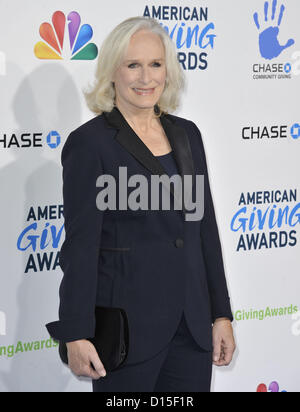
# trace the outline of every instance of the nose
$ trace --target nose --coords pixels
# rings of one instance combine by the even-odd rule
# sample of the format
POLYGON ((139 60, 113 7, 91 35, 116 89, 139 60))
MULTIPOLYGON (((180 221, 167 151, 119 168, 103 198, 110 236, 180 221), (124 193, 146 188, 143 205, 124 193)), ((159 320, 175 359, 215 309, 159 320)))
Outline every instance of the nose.
POLYGON ((142 83, 147 84, 151 79, 150 69, 147 67, 142 67, 141 74, 140 78, 142 83))

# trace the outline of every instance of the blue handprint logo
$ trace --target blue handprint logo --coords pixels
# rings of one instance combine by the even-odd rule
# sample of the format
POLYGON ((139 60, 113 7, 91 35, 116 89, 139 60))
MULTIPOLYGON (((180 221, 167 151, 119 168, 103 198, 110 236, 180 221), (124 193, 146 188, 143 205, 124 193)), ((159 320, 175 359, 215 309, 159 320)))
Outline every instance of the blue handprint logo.
MULTIPOLYGON (((264 5, 264 26, 269 25, 262 31, 260 31, 259 40, 259 45, 261 56, 266 59, 270 60, 277 57, 287 48, 291 46, 295 43, 294 39, 289 39, 285 45, 280 45, 278 40, 279 30, 282 20, 285 9, 285 7, 282 3, 278 17, 277 26, 268 24, 269 16, 269 3, 267 0, 264 5)), ((271 18, 273 24, 274 22, 277 9, 277 0, 273 0, 272 7, 272 13, 271 18)), ((262 30, 259 21, 258 13, 256 12, 253 17, 258 30, 262 30)))

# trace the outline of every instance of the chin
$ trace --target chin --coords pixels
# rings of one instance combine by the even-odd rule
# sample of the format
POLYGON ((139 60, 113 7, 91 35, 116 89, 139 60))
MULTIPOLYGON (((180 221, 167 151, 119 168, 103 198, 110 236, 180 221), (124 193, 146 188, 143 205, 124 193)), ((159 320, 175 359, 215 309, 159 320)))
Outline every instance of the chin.
POLYGON ((142 108, 151 108, 155 106, 159 100, 159 98, 154 98, 156 99, 151 98, 153 99, 134 99, 133 105, 134 104, 142 108))
POLYGON ((143 102, 140 100, 136 100, 131 102, 133 105, 142 109, 149 109, 154 107, 157 101, 155 100, 150 101, 150 100, 143 102))

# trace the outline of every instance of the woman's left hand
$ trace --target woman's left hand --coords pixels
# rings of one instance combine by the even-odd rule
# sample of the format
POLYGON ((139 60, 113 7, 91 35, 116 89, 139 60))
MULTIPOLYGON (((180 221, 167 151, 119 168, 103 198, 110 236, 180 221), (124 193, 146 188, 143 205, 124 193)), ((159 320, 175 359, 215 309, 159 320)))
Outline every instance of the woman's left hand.
POLYGON ((219 318, 215 320, 213 327, 213 364, 217 366, 225 366, 229 365, 232 359, 235 348, 235 342, 233 334, 233 330, 231 322, 228 318, 219 318))

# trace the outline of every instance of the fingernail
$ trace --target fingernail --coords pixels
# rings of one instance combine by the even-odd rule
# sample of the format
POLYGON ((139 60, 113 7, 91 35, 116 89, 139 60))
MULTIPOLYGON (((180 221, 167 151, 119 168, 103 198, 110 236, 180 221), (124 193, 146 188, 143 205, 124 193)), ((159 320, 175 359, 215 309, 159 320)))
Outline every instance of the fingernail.
POLYGON ((103 372, 101 374, 102 377, 106 376, 106 374, 107 373, 103 372))

